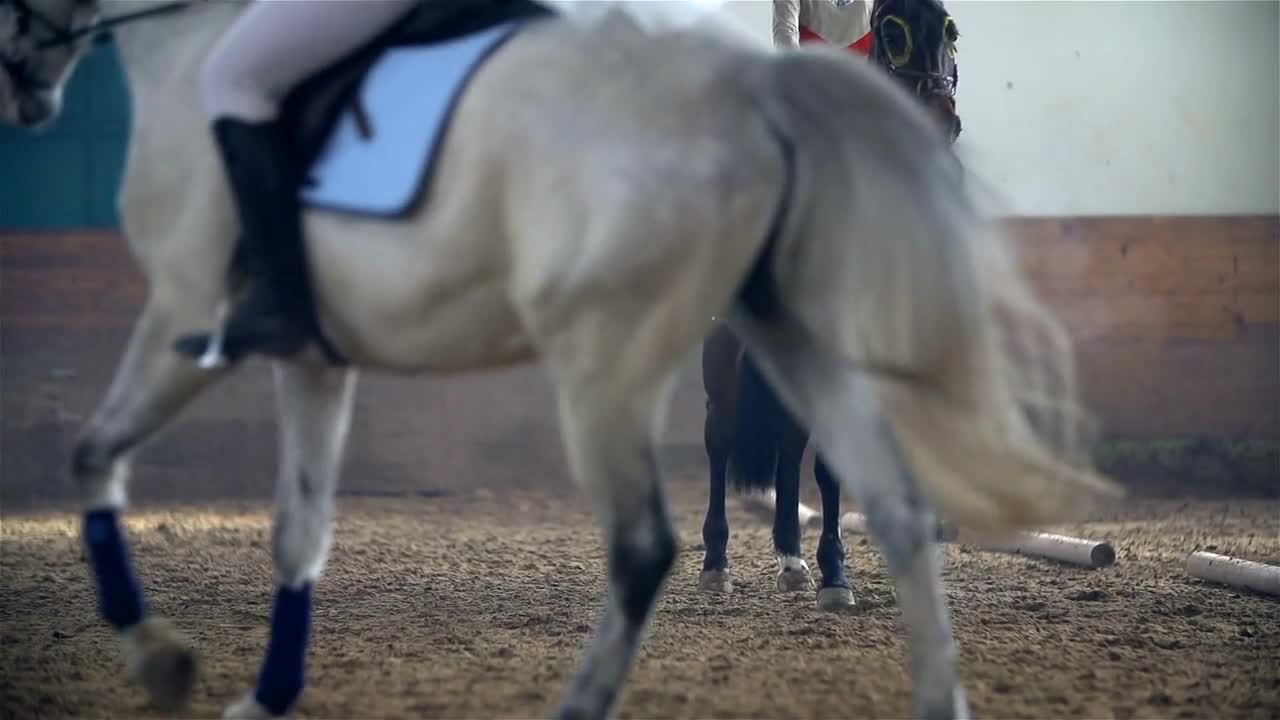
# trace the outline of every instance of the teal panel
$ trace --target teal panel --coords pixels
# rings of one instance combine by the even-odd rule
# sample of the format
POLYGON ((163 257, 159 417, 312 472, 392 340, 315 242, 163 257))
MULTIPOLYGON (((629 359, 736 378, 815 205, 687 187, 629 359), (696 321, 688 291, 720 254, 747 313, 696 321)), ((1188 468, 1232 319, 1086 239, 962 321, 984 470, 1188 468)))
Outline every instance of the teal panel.
POLYGON ((89 85, 92 102, 92 115, 95 125, 95 132, 101 136, 110 138, 123 144, 128 134, 130 118, 130 98, 127 83, 119 57, 113 46, 105 48, 96 58, 96 62, 90 67, 94 75, 89 85))
POLYGON ((103 228, 119 224, 115 204, 126 147, 129 119, 129 95, 117 52, 113 44, 96 46, 74 72, 64 95, 64 110, 56 122, 38 132, 0 127, 0 229, 103 228))
POLYGON ((87 221, 91 227, 113 227, 118 224, 117 200, 119 185, 123 172, 126 155, 126 144, 113 140, 93 141, 89 146, 88 161, 88 175, 85 188, 88 195, 85 209, 87 213, 87 221))
POLYGON ((0 223, 0 228, 25 229, 72 227, 93 227, 88 222, 88 203, 92 193, 89 187, 87 160, 82 144, 74 139, 55 139, 40 142, 16 143, 0 145, 0 223))

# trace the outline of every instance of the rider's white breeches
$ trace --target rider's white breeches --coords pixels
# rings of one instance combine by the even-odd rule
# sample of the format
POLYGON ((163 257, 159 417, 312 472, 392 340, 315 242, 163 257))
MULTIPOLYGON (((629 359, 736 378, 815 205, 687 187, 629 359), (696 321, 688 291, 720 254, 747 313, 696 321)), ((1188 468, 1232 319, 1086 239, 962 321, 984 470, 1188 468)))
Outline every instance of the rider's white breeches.
POLYGON ((275 119, 284 96, 299 83, 369 42, 410 10, 420 0, 257 0, 242 13, 220 39, 204 62, 200 88, 204 110, 211 120, 228 115, 247 122, 259 122, 275 119))

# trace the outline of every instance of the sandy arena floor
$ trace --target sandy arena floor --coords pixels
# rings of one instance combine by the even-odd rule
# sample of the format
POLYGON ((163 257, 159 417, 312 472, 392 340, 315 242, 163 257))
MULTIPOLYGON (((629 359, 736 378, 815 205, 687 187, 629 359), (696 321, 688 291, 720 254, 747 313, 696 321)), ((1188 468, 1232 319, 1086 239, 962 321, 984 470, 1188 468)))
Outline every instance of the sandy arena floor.
MULTIPOLYGON (((597 532, 579 504, 531 494, 507 498, 483 494, 443 498, 343 499, 331 565, 318 590, 308 687, 297 715, 310 718, 463 717, 529 718, 549 714, 599 608, 603 567, 597 532)), ((1196 548, 1280 564, 1280 505, 1263 502, 1158 502, 1134 504, 1096 523, 1064 530, 1112 540, 1120 556, 1116 566, 1096 572, 949 545, 944 579, 961 650, 961 673, 977 716, 1001 718, 1280 718, 1280 601, 1189 580, 1182 560, 1196 548)), ((767 527, 738 506, 730 506, 736 592, 729 597, 697 594, 703 485, 684 482, 672 490, 684 550, 618 713, 623 717, 898 718, 909 712, 909 685, 893 592, 876 549, 851 535, 850 560, 862 607, 849 615, 828 615, 814 609, 812 593, 777 594, 767 527)), ((138 688, 124 680, 117 644, 99 618, 70 515, 4 516, 0 548, 0 718, 155 717, 138 688)), ((189 717, 214 717, 253 682, 263 651, 271 590, 266 507, 228 504, 215 508, 137 510, 129 516, 135 555, 153 609, 173 619, 198 642, 202 672, 189 717)), ((809 530, 804 549, 811 558, 817 533, 809 530)))

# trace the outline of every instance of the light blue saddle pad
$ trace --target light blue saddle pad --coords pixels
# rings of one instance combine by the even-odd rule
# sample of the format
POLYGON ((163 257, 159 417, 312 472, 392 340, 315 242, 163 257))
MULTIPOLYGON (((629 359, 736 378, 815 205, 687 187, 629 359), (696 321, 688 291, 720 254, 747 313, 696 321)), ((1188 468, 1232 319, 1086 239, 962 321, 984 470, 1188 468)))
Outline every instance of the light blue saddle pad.
POLYGON ((362 137, 353 108, 344 110, 314 164, 300 195, 303 205, 364 215, 393 216, 409 211, 423 192, 433 164, 434 157, 454 107, 476 68, 523 24, 513 20, 445 42, 418 47, 400 47, 389 49, 368 72, 357 94, 372 132, 371 137, 362 137))

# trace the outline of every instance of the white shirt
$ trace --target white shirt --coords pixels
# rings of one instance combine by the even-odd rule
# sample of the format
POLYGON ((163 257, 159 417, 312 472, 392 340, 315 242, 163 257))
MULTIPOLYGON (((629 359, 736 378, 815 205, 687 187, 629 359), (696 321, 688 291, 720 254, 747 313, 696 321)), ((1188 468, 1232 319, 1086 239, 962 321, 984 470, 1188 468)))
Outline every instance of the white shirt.
POLYGON ((793 48, 799 46, 799 27, 802 25, 831 44, 843 47, 853 44, 870 31, 871 1, 864 0, 773 0, 773 35, 775 46, 781 48, 793 48))

